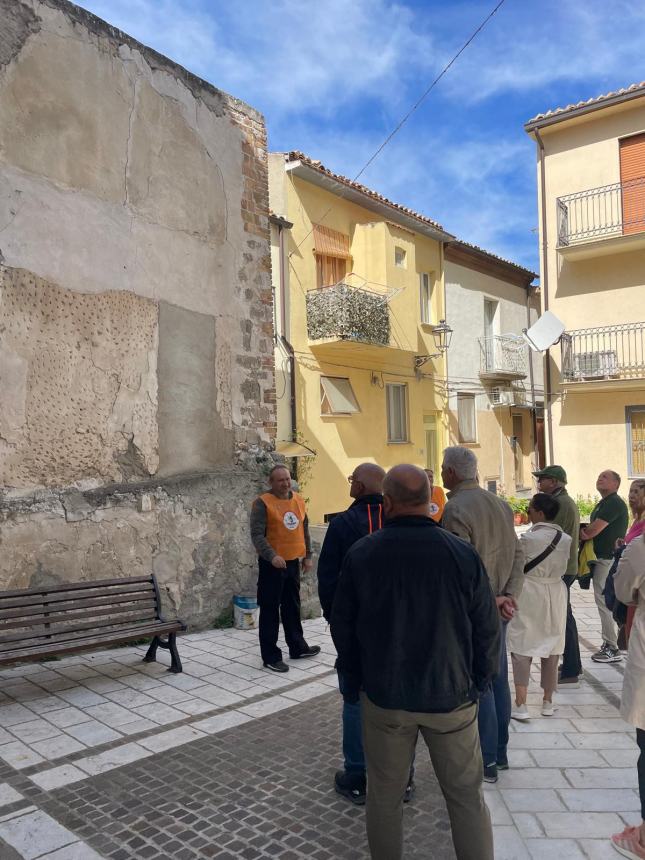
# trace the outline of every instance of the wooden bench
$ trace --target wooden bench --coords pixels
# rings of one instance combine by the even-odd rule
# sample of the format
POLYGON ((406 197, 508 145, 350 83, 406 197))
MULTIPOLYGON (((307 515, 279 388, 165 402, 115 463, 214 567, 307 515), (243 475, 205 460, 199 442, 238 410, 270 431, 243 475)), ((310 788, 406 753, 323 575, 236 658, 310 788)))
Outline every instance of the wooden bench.
POLYGON ((171 672, 180 673, 182 669, 176 643, 176 633, 186 631, 186 625, 178 620, 166 621, 161 613, 160 594, 155 576, 112 579, 0 592, 0 665, 16 662, 29 661, 102 647, 154 636, 143 662, 155 662, 158 647, 169 650, 171 655, 171 672))

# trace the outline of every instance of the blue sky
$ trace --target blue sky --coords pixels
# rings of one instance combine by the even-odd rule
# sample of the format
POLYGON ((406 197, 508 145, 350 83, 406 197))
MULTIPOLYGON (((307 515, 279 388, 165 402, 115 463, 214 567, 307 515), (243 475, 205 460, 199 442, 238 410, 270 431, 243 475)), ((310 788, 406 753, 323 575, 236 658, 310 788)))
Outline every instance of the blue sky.
MULTIPOLYGON (((474 0, 317 0, 81 0, 81 5, 219 87, 250 103, 265 114, 271 150, 300 149, 335 171, 353 177, 447 61, 496 4, 474 0)), ((637 0, 507 0, 496 15, 360 180, 368 186, 441 222, 449 232, 538 271, 535 149, 522 124, 537 113, 645 80, 645 4, 637 0)))

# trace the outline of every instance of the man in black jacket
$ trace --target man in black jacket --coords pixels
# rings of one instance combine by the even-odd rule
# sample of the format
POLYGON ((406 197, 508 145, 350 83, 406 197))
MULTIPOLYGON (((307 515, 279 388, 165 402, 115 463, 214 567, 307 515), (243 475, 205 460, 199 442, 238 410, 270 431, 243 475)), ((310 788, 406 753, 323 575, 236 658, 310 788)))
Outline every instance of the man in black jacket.
MULTIPOLYGON (((356 467, 348 479, 350 483, 350 496, 355 500, 348 510, 334 517, 328 527, 318 561, 318 586, 319 598, 325 619, 329 621, 336 588, 344 557, 353 544, 359 539, 380 529, 383 523, 383 506, 382 485, 385 472, 380 466, 372 463, 365 463, 356 467)), ((366 791, 365 762, 361 734, 360 702, 356 691, 352 691, 345 697, 344 675, 339 671, 338 676, 340 692, 343 696, 343 745, 344 769, 335 773, 335 790, 359 806, 365 803, 366 791)))
POLYGON ((500 632, 496 602, 477 552, 464 541, 438 527, 428 516, 428 481, 423 471, 415 466, 401 464, 388 472, 383 486, 385 520, 384 529, 357 542, 346 554, 332 611, 331 631, 338 653, 338 663, 348 689, 362 687, 361 702, 369 790, 367 800, 367 832, 372 860, 399 860, 402 856, 402 803, 419 730, 429 750, 432 763, 446 801, 457 860, 494 860, 492 829, 482 790, 482 762, 477 723, 477 699, 497 670, 500 651, 500 632))

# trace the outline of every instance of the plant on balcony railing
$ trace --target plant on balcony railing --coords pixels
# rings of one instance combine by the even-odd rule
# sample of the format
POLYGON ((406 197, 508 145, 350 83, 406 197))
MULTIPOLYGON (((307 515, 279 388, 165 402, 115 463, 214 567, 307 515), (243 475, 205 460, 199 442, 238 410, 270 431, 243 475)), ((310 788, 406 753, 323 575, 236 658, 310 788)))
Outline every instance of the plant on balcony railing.
POLYGON ((581 329, 565 333, 562 337, 562 374, 565 381, 642 378, 645 374, 645 322, 640 322, 581 329))
POLYGON ((500 335, 496 336, 479 338, 480 350, 480 373, 485 374, 499 373, 508 375, 525 376, 528 371, 527 358, 528 350, 527 345, 522 337, 513 335, 500 335))
POLYGON ((343 283, 310 291, 306 294, 307 325, 309 340, 332 339, 349 340, 371 344, 388 345, 390 340, 390 321, 387 296, 343 283))
POLYGON ((645 176, 630 180, 583 191, 557 198, 558 247, 565 247, 598 239, 631 234, 645 231, 645 176))

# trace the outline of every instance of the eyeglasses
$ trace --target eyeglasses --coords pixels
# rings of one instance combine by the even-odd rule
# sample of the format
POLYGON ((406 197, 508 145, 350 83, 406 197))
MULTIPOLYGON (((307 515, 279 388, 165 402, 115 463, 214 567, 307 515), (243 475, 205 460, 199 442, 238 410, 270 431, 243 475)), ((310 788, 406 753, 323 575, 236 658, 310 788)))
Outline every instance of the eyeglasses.
POLYGON ((348 482, 351 484, 355 479, 353 475, 351 475, 347 477, 348 482))

